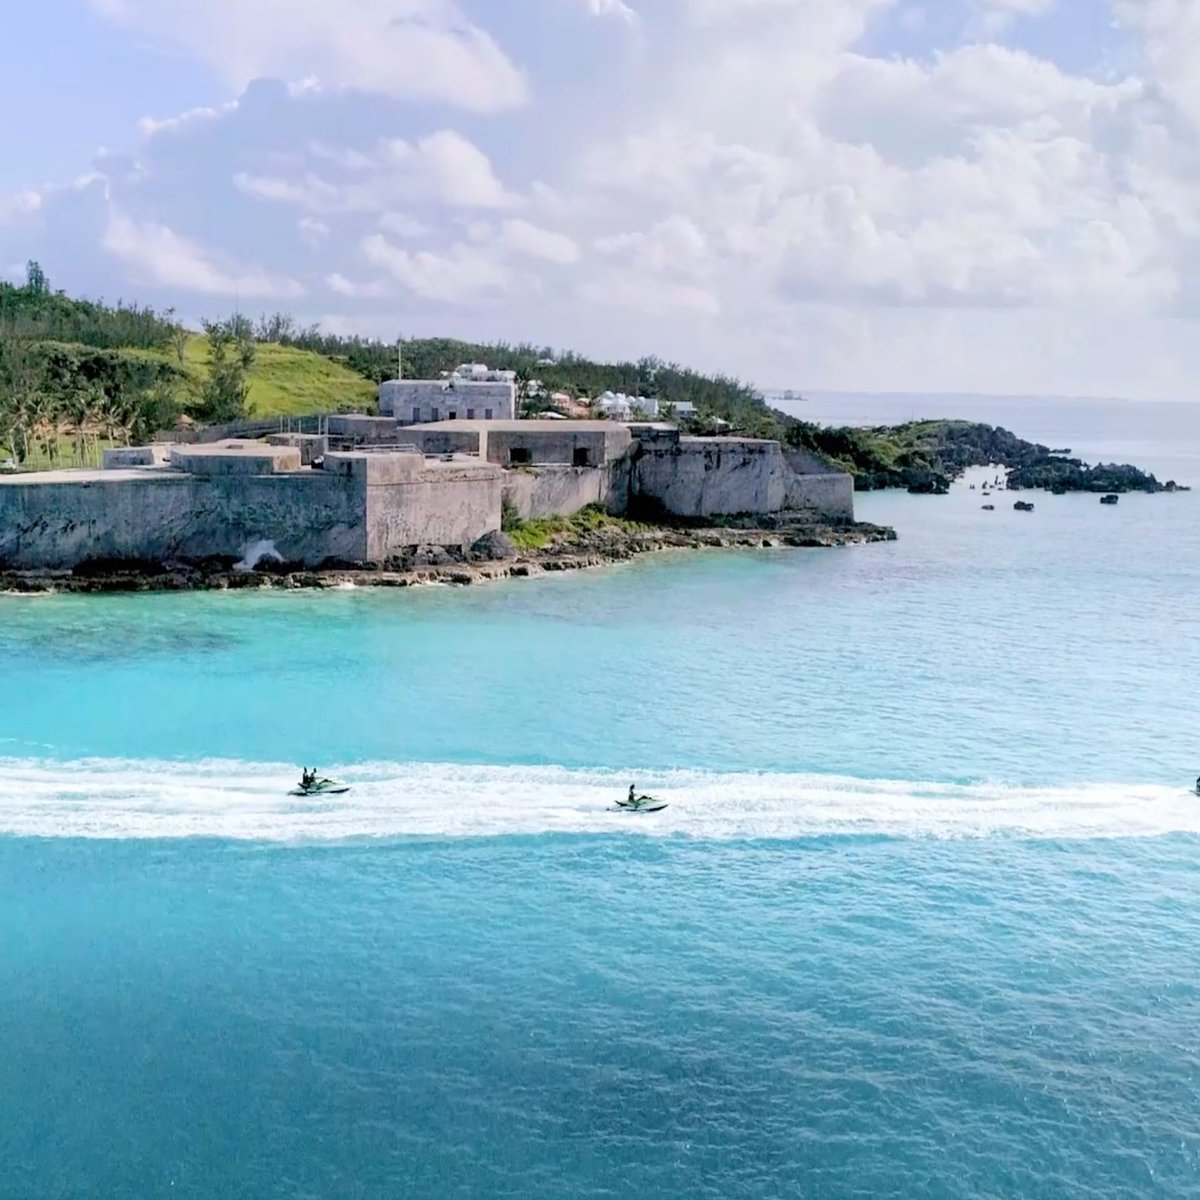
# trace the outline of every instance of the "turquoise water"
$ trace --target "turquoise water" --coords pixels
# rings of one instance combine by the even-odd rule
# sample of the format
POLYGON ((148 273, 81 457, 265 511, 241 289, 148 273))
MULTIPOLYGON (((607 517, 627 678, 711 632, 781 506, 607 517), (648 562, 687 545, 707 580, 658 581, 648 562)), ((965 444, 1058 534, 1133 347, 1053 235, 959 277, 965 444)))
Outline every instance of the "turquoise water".
POLYGON ((290 595, 0 599, 0 649, 5 665, 0 758, 0 1197, 860 1197, 1186 1197, 1200 1189, 1200 805, 1184 791, 1200 768, 1193 676, 1200 661, 1200 496, 1126 497, 1111 511, 1087 497, 1038 497, 1035 514, 985 513, 966 486, 949 497, 865 496, 860 515, 897 525, 900 542, 845 551, 681 554, 600 572, 478 589, 290 595), (318 762, 356 783, 350 795, 309 804, 284 796, 299 761, 318 762), (662 815, 633 819, 606 810, 632 779, 672 800, 662 815))

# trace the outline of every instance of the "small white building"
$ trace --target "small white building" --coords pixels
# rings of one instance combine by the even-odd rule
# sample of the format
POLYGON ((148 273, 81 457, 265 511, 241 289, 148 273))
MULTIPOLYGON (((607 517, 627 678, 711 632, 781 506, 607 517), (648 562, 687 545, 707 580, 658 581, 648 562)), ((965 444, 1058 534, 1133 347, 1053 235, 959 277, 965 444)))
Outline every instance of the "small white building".
POLYGON ((659 404, 656 399, 606 391, 595 402, 596 408, 608 418, 618 420, 628 420, 636 418, 653 419, 657 417, 659 412, 659 404))
POLYGON ((517 374, 514 370, 493 369, 483 364, 462 364, 452 373, 452 378, 459 381, 481 383, 515 383, 517 374))

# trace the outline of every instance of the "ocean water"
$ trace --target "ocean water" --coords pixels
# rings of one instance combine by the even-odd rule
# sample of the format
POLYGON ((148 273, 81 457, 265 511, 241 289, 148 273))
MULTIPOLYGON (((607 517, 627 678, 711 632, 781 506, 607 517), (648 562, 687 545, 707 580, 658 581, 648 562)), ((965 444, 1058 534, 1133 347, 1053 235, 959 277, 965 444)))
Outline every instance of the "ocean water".
MULTIPOLYGON (((896 525, 899 542, 837 551, 680 553, 601 571, 468 590, 0 599, 0 1197, 639 1197, 1191 1197, 1200 1190, 1200 802, 1186 790, 1200 770, 1195 673, 1200 663, 1200 493, 1126 498, 1109 510, 1090 497, 1037 497, 1035 514, 981 511, 980 474, 947 497, 861 496, 860 516, 896 525), (285 795, 303 761, 352 781, 350 794, 309 803, 285 795), (609 812, 631 781, 671 800, 655 817, 609 812)), ((1134 462, 1187 464, 1194 410, 1178 409, 1178 423, 1134 462)), ((1074 409, 1040 415, 1052 431, 1078 419, 1074 409)))

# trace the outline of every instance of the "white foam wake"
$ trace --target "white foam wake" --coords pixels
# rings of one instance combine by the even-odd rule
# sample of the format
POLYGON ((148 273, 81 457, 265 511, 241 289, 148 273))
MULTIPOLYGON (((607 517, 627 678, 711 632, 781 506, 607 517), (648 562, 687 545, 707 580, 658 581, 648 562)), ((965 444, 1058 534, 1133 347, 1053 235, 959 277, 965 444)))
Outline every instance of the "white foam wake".
POLYGON ((705 839, 757 838, 778 839, 826 835, 981 837, 1006 834, 1042 838, 1141 837, 1200 832, 1200 799, 1183 790, 1151 785, 1094 784, 1038 788, 984 784, 958 785, 767 773, 647 772, 636 775, 638 787, 668 800, 671 807, 655 815, 632 815, 608 810, 630 783, 626 774, 547 767, 478 767, 432 764, 370 764, 331 771, 354 786, 348 795, 311 800, 288 796, 298 774, 293 766, 229 761, 190 763, 108 760, 72 761, 0 759, 0 834, 44 837, 153 838, 206 837, 279 841, 318 841, 405 836, 447 837, 580 832, 681 835, 705 839))

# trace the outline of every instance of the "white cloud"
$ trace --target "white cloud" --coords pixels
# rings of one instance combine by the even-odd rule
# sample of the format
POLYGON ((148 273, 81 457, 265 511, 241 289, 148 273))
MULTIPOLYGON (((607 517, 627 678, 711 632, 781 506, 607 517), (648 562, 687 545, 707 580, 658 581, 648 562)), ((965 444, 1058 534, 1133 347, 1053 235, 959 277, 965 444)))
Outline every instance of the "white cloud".
POLYGON ((362 240, 361 249, 364 259, 376 268, 384 270, 406 289, 422 299, 451 304, 472 304, 488 300, 507 290, 510 283, 510 275, 488 249, 459 243, 445 253, 425 251, 411 252, 392 243, 381 235, 373 235, 362 240))
POLYGON ((296 281, 255 268, 223 266, 201 248, 164 225, 153 223, 139 223, 124 215, 112 213, 103 238, 103 248, 127 266, 135 279, 188 292, 295 300, 304 294, 304 289, 296 281))
POLYGON ((311 217, 303 217, 297 221, 297 230, 301 241, 312 248, 316 248, 323 244, 332 232, 331 227, 326 223, 311 217))
POLYGON ((572 265, 579 261, 580 253, 577 244, 568 236, 541 227, 521 219, 510 219, 503 223, 500 240, 501 245, 512 253, 563 265, 572 265))
POLYGON ((441 130, 423 139, 414 147, 403 141, 393 141, 387 145, 387 158, 417 186, 447 205, 469 208, 501 208, 511 206, 515 201, 497 177, 489 159, 478 147, 453 130, 441 130))
POLYGON ((635 10, 621 0, 586 0, 589 11, 594 15, 600 17, 612 17, 631 25, 637 23, 638 16, 635 10))
POLYGON ((408 239, 425 237, 430 231, 427 226, 410 215, 400 212, 386 212, 379 217, 379 227, 385 232, 390 233, 397 237, 408 239))
POLYGON ((356 282, 335 271, 327 277, 326 282, 331 289, 338 294, 351 299, 377 299, 384 298, 392 294, 393 289, 382 281, 356 282))
POLYGON ((617 234, 597 239, 596 247, 602 254, 629 259, 641 268, 663 272, 691 270, 706 261, 710 253, 710 244, 705 234, 693 220, 684 216, 674 215, 657 223, 648 231, 617 234))
POLYGON ((161 119, 146 116, 138 121, 138 131, 143 138, 149 138, 166 133, 176 133, 193 124, 212 121, 236 110, 238 102, 230 101, 220 105, 196 107, 175 116, 161 119))
MULTIPOLYGON (((40 256, 57 281, 87 268, 101 239, 112 248, 84 282, 109 295, 120 270, 156 303, 173 303, 171 292, 251 284, 307 290, 341 312, 346 329, 387 322, 470 336, 527 338, 623 356, 654 352, 770 382, 978 390, 1030 382, 1051 391, 1190 388, 1200 355, 1200 1, 1110 0, 1121 46, 1074 47, 1071 60, 1105 62, 1091 73, 995 41, 1009 24, 1050 10, 1045 0, 971 0, 923 5, 924 22, 904 22, 913 7, 879 0, 622 0, 621 5, 569 0, 580 19, 557 22, 555 46, 532 34, 533 5, 471 0, 348 0, 335 8, 315 0, 214 1, 207 26, 195 19, 201 1, 104 0, 110 17, 173 48, 186 15, 198 31, 196 55, 235 79, 251 68, 301 83, 256 83, 239 102, 144 124, 135 159, 103 158, 103 188, 39 189, 36 219, 0 226, 0 262, 40 256), (508 107, 494 73, 446 75, 442 58, 415 67, 409 49, 389 54, 396 78, 371 82, 389 33, 407 37, 421 18, 430 36, 469 46, 484 22, 522 62, 510 78, 536 80, 532 105, 508 107), (452 85, 493 115, 476 121, 406 96, 458 104, 452 85), (296 23, 272 49, 256 23, 285 9, 296 23), (135 235, 107 225, 109 206, 136 216, 135 235), (958 45, 970 18, 1000 32, 958 45), (637 36, 607 34, 628 20, 621 10, 637 11, 637 36), (320 41, 343 18, 348 41, 320 41), (387 96, 349 90, 361 62, 363 85, 387 96)), ((1072 7, 1059 3, 1055 28, 1071 29, 1072 7)))
POLYGON ((720 313, 720 302, 715 293, 704 288, 651 277, 644 277, 622 271, 603 274, 584 284, 580 291, 581 298, 591 303, 659 318, 666 318, 682 314, 686 316, 715 317, 720 313))
POLYGON ((349 87, 400 97, 440 101, 473 110, 490 111, 521 103, 526 97, 525 79, 487 32, 468 20, 452 0, 319 0, 105 0, 89 0, 101 15, 178 51, 199 58, 239 90, 258 77, 318 80, 325 85, 349 87))
POLYGON ((403 139, 389 139, 381 143, 374 154, 339 148, 319 147, 316 157, 328 168, 341 169, 336 183, 312 169, 295 176, 261 175, 243 171, 236 173, 233 180, 240 190, 259 199, 294 204, 313 213, 358 212, 385 213, 398 203, 420 201, 461 209, 499 209, 517 206, 521 200, 508 191, 497 176, 487 154, 454 130, 440 130, 413 143, 403 139))
POLYGON ((1058 0, 976 0, 976 10, 971 28, 973 35, 984 37, 993 37, 1003 34, 1019 19, 1048 16, 1055 8, 1058 0))
POLYGON ((43 204, 43 197, 40 192, 29 189, 6 196, 0 194, 0 224, 11 222, 34 215, 39 212, 43 204))

